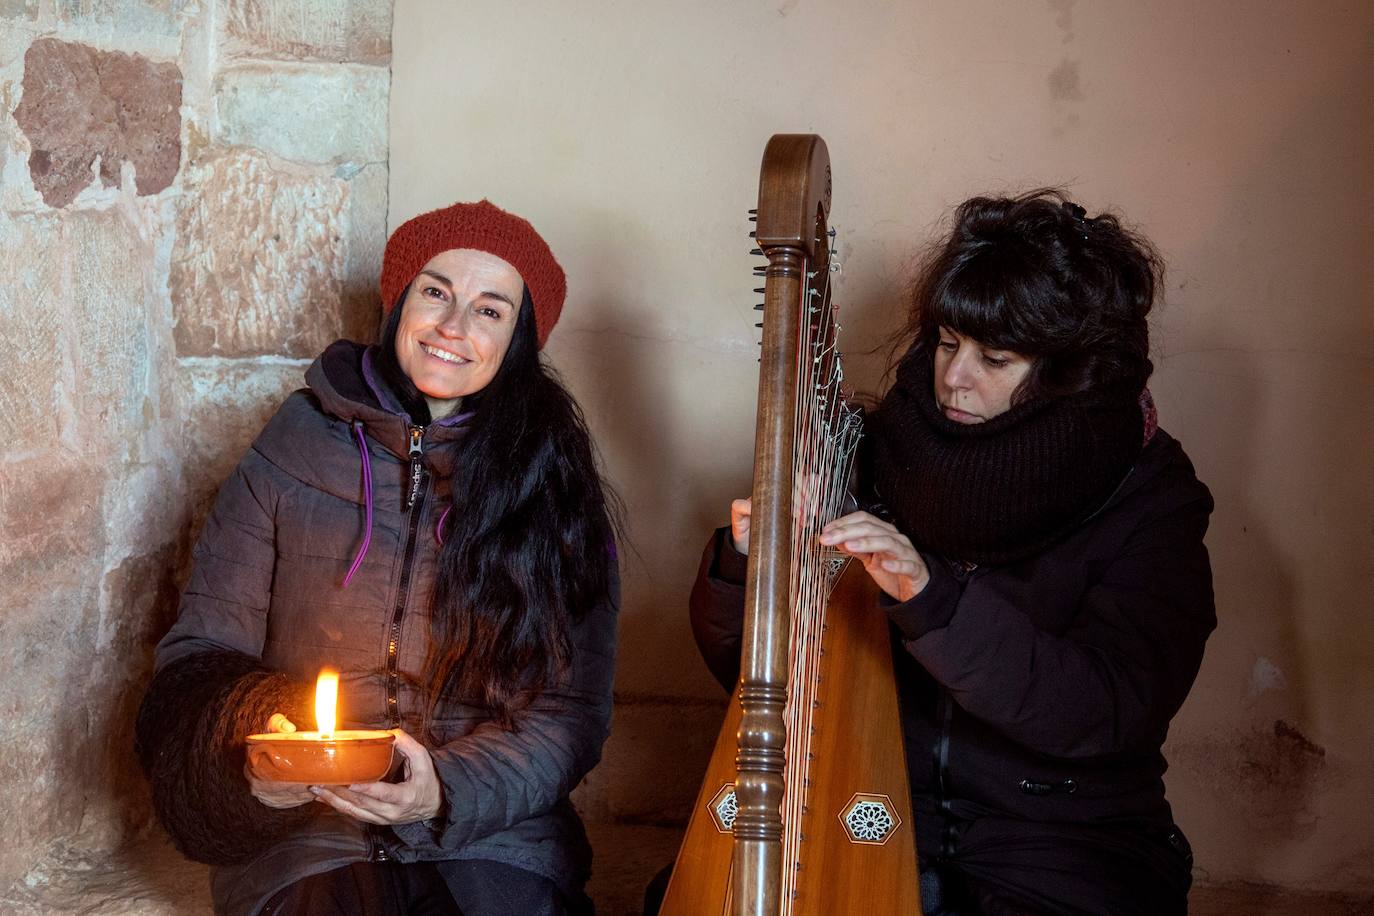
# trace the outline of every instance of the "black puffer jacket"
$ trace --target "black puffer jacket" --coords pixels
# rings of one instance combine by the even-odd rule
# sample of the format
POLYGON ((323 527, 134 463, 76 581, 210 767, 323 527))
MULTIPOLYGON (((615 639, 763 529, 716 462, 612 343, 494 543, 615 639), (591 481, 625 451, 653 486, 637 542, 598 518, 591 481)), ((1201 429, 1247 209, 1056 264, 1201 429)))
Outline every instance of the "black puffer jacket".
POLYGON ((450 506, 461 512, 462 494, 449 493, 450 472, 463 457, 464 426, 461 416, 431 424, 417 439, 424 471, 414 507, 404 508, 411 481, 412 426, 366 369, 361 345, 339 341, 306 372, 309 389, 291 394, 224 485, 195 550, 195 567, 182 599, 178 622, 157 647, 156 676, 141 713, 138 736, 159 812, 184 853, 217 864, 213 890, 218 913, 253 914, 275 891, 302 877, 383 854, 397 861, 489 859, 539 873, 569 892, 580 887, 590 871, 590 849, 567 796, 598 760, 610 721, 618 596, 615 592, 573 627, 573 667, 565 681, 545 690, 520 714, 516 731, 501 729, 478 703, 449 702, 436 711, 430 742, 419 733, 431 601, 439 547, 436 526, 450 506), (283 709, 311 728, 314 711, 301 710, 300 696, 324 665, 340 669, 341 728, 404 728, 430 747, 444 790, 445 812, 435 821, 372 831, 318 803, 280 813, 255 802, 242 775, 244 733, 265 730, 267 712, 283 709), (342 584, 367 535, 371 540, 349 585, 342 584))
MULTIPOLYGON (((1161 430, 1147 444, 1124 483, 1105 506, 1066 538, 1028 560, 1000 567, 965 568, 934 555, 924 555, 932 581, 910 602, 884 606, 893 626, 894 650, 921 865, 936 865, 1056 913, 1185 913, 1191 854, 1174 824, 1164 791, 1162 743, 1198 672, 1205 642, 1216 623, 1209 560, 1203 541, 1213 501, 1177 441, 1161 430)), ((694 632, 710 669, 727 688, 737 681, 745 564, 722 528, 708 545, 691 601, 694 632)))

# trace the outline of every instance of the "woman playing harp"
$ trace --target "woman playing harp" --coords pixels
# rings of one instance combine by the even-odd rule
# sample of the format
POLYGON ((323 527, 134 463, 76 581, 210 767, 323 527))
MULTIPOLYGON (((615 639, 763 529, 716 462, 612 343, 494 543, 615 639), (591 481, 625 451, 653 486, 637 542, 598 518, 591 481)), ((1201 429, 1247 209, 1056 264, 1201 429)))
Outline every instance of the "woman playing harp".
MULTIPOLYGON (((891 626, 926 914, 1185 913, 1192 855, 1164 797, 1162 744, 1170 721, 1191 688, 1215 617, 1208 556, 1203 541, 1213 501, 1178 442, 1157 426, 1149 394, 1148 324, 1160 266, 1148 243, 1108 216, 1092 218, 1058 192, 1042 191, 1016 198, 974 198, 957 208, 952 232, 931 252, 917 285, 895 383, 867 419, 858 477, 870 512, 853 512, 824 527, 819 541, 859 560, 882 593, 879 603, 891 626)), ((750 547, 751 504, 737 500, 730 521, 707 546, 692 598, 692 623, 706 662, 723 685, 738 678, 745 560, 750 547)))

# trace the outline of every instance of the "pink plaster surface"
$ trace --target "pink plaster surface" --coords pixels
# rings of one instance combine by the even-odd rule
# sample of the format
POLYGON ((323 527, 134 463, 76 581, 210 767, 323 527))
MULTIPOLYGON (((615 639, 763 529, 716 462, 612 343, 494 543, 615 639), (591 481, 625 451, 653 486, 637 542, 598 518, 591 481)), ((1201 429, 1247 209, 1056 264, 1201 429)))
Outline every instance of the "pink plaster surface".
POLYGON ((156 63, 140 55, 106 51, 53 38, 36 39, 25 54, 23 97, 13 117, 30 142, 29 170, 36 188, 50 207, 66 207, 92 180, 92 167, 98 161, 99 180, 106 187, 118 186, 123 163, 133 164, 138 195, 151 195, 170 186, 180 164, 180 108, 182 96, 182 74, 174 63, 156 63))

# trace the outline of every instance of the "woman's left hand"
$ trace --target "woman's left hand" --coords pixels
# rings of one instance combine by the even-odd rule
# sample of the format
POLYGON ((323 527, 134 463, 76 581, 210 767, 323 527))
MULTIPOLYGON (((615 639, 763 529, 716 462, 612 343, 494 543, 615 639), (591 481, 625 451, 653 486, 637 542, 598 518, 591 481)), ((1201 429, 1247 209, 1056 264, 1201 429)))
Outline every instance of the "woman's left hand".
POLYGON ((924 562, 907 537, 891 524, 865 512, 855 512, 832 521, 821 530, 820 541, 860 560, 870 576, 883 592, 898 601, 908 601, 922 591, 929 580, 929 572, 924 562))
POLYGON ((404 780, 399 783, 376 782, 343 786, 312 786, 311 790, 319 801, 361 821, 379 825, 401 825, 429 819, 439 814, 442 804, 442 788, 428 750, 401 729, 394 729, 395 747, 404 757, 404 780))

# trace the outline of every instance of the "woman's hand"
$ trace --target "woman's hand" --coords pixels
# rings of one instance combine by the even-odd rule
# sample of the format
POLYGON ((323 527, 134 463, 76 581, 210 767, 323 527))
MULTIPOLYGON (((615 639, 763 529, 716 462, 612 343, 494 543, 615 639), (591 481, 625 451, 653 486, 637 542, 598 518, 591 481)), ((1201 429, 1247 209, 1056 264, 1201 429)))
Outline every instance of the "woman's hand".
POLYGON ((733 546, 738 553, 748 555, 751 508, 751 498, 734 499, 731 504, 731 533, 733 546))
MULTIPOLYGON (((246 762, 244 771, 250 787, 251 794, 266 806, 279 809, 296 807, 313 801, 314 797, 307 786, 301 784, 257 779, 246 762)), ((284 714, 274 713, 269 721, 267 731, 278 733, 293 733, 298 729, 284 714)))
POLYGON ((916 596, 929 581, 929 573, 922 559, 907 537, 890 524, 866 512, 855 512, 832 521, 822 529, 820 540, 823 545, 832 546, 844 553, 861 560, 867 572, 881 590, 898 601, 904 602, 916 596))
POLYGON ((404 767, 405 779, 399 783, 374 782, 347 786, 310 786, 309 790, 319 801, 361 821, 379 825, 399 825, 430 819, 439 813, 443 799, 441 786, 428 750, 401 729, 394 729, 395 746, 405 759, 404 767))

